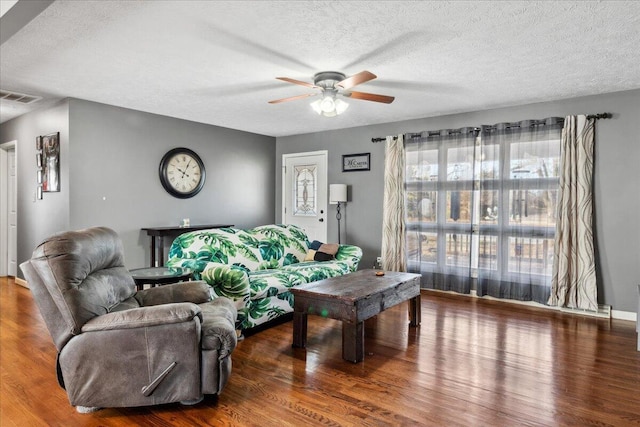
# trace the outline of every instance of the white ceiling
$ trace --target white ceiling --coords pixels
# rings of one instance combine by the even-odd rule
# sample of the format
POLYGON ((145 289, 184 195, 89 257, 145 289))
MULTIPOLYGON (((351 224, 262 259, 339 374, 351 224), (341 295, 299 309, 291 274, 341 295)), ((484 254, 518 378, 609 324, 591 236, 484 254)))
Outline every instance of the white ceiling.
MULTIPOLYGON (((29 108, 17 108, 4 100, 0 104, 0 121, 6 121, 29 110, 72 97, 273 136, 283 136, 523 104, 640 88, 640 1, 470 1, 339 1, 69 1, 57 0, 0 46, 0 88, 45 98, 29 108), (338 70, 350 75, 368 69, 379 77, 354 89, 397 97, 390 105, 349 99, 350 107, 343 115, 329 119, 314 114, 309 105, 313 98, 272 105, 267 101, 310 92, 307 88, 275 80, 278 75, 311 82, 316 71, 338 70)), ((1 20, 10 18, 11 9, 1 20)))

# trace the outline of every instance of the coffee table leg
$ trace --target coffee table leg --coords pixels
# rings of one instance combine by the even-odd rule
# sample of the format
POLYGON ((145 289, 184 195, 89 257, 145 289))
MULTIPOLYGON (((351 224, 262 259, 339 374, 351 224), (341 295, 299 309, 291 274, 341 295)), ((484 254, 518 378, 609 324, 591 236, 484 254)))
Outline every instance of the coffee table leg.
POLYGON ((303 348, 306 347, 307 329, 307 313, 305 312, 294 311, 293 318, 293 347, 303 348))
POLYGON ((421 296, 419 295, 410 299, 409 310, 410 326, 419 326, 421 322, 421 296))
POLYGON ((361 362, 364 358, 364 322, 361 322, 354 324, 344 321, 343 320, 342 337, 343 359, 356 363, 361 362))

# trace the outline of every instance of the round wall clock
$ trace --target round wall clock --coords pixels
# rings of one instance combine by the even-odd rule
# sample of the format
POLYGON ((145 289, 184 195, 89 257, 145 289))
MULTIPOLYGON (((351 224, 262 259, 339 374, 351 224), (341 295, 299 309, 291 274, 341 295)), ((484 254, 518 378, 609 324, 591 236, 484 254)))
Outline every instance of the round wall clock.
POLYGON ((159 166, 159 174, 161 183, 167 192, 178 198, 189 198, 195 196, 203 187, 205 180, 205 168, 203 163, 199 156, 193 151, 187 148, 179 147, 168 151, 163 157, 159 166))

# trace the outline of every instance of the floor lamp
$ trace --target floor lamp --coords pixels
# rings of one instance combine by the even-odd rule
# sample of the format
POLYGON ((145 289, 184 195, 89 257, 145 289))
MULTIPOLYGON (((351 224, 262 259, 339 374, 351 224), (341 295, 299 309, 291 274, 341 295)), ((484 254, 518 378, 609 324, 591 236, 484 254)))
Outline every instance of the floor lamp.
POLYGON ((338 222, 338 244, 342 243, 341 242, 341 238, 340 223, 341 219, 340 206, 341 203, 347 203, 347 184, 331 184, 329 188, 329 204, 337 204, 337 209, 336 218, 338 222))

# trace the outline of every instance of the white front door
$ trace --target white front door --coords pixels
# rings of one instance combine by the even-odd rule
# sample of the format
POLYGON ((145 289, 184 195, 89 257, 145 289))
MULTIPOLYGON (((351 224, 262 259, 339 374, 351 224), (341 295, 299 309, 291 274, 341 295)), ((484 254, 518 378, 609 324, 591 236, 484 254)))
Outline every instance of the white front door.
POLYGON ((297 225, 305 231, 310 241, 317 240, 326 243, 327 235, 327 163, 328 151, 288 154, 283 155, 283 180, 282 213, 283 223, 297 225))

